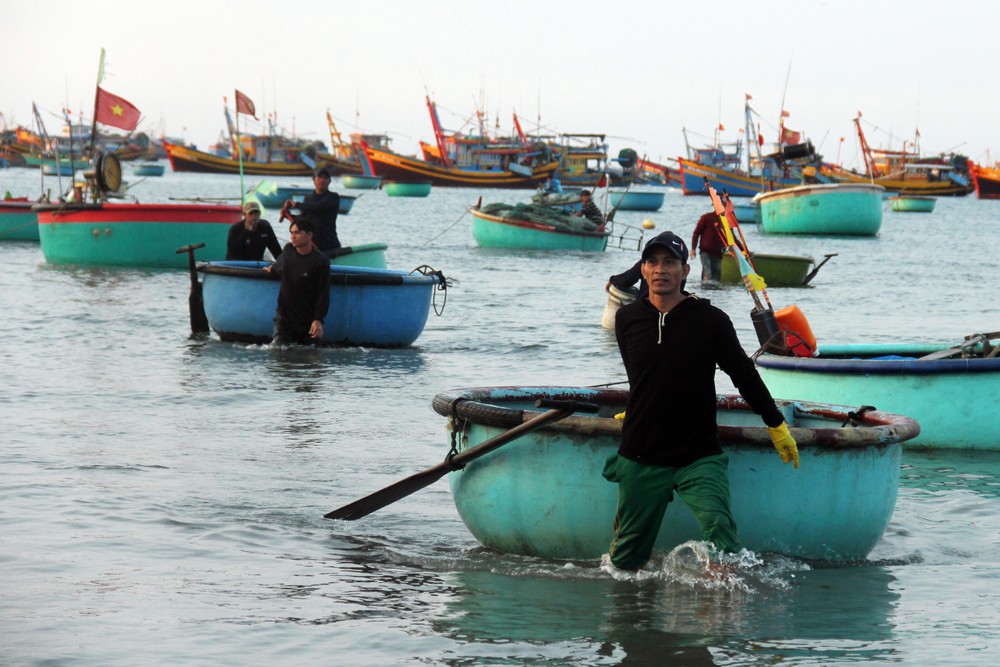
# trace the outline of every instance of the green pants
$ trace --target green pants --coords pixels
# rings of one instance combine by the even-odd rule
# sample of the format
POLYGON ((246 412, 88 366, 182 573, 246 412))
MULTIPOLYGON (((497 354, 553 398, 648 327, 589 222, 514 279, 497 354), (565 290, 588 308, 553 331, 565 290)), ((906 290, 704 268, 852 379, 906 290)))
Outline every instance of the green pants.
POLYGON ((724 454, 706 457, 680 468, 665 467, 643 464, 614 454, 606 461, 603 476, 610 481, 618 483, 618 500, 614 527, 615 535, 609 550, 612 563, 620 569, 633 570, 642 567, 650 558, 666 510, 675 492, 690 509, 699 523, 703 538, 722 551, 735 552, 741 548, 734 519, 731 514, 728 472, 728 456, 724 454))

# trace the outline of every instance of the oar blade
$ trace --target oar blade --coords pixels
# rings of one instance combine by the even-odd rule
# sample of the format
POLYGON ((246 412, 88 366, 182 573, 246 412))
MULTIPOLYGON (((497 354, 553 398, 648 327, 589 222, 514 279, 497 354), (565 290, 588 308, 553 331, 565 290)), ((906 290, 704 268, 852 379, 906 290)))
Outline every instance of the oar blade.
POLYGON ((330 512, 324 515, 324 518, 346 520, 351 521, 362 518, 376 511, 432 484, 449 472, 450 468, 445 463, 415 474, 396 482, 391 485, 330 512))

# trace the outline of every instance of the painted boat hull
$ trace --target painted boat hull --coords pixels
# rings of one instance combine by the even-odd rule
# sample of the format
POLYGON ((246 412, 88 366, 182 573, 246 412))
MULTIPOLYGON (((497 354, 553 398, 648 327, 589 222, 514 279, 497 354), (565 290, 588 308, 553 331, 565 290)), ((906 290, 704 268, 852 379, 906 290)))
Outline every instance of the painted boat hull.
POLYGON ((201 259, 216 260, 225 258, 228 227, 242 218, 241 208, 234 206, 191 204, 70 204, 61 206, 51 205, 36 205, 41 248, 47 262, 53 264, 70 264, 162 268, 186 268, 188 264, 187 254, 176 254, 176 249, 191 244, 204 243, 205 247, 197 252, 201 259))
POLYGON ((386 194, 391 197, 425 197, 430 194, 432 186, 431 182, 413 182, 385 181, 384 187, 386 194))
MULTIPOLYGON (((330 307, 324 322, 323 343, 329 345, 380 347, 404 347, 412 344, 422 332, 426 323, 433 292, 440 280, 439 276, 384 269, 332 265, 330 307)), ((270 343, 273 335, 273 320, 277 304, 279 280, 261 268, 268 263, 224 261, 203 263, 197 268, 203 275, 203 299, 210 328, 225 342, 270 343)))
POLYGON ((734 204, 734 212, 738 223, 742 223, 759 222, 759 207, 755 204, 734 204))
POLYGON ((38 214, 32 209, 35 204, 31 202, 13 201, 0 201, 0 241, 7 240, 39 242, 38 214))
POLYGON ((134 167, 134 174, 137 176, 153 176, 151 177, 162 176, 165 172, 165 166, 161 164, 140 164, 134 167))
MULTIPOLYGON (((573 416, 536 431, 468 463, 464 469, 449 474, 453 498, 463 522, 483 545, 503 552, 559 559, 596 559, 609 550, 618 488, 602 478, 603 465, 619 446, 621 423, 611 417, 625 408, 626 390, 554 387, 492 387, 437 394, 432 404, 439 414, 452 417, 450 427, 461 429, 460 451, 499 434, 537 414, 536 398, 575 399, 599 404, 600 417, 573 416)), ((814 404, 778 402, 799 444, 800 469, 782 464, 759 417, 739 397, 718 396, 719 433, 728 456, 733 510, 742 543, 755 552, 774 552, 805 559, 850 560, 865 558, 883 535, 894 508, 898 485, 902 443, 920 431, 914 419, 883 413, 866 413, 862 427, 841 429, 848 407, 814 404)), ((655 549, 668 550, 688 540, 702 540, 696 521, 682 501, 671 502, 659 532, 655 549)))
MULTIPOLYGON (((767 285, 773 287, 794 287, 803 286, 805 279, 809 272, 811 266, 815 263, 813 257, 751 253, 751 259, 757 273, 763 277, 767 285)), ((722 263, 721 282, 733 284, 742 284, 742 278, 735 259, 728 253, 724 253, 722 263)))
POLYGON ((882 202, 883 186, 867 184, 825 184, 794 187, 760 194, 754 198, 760 208, 760 227, 765 233, 791 234, 874 236, 880 231, 883 215, 882 202))
POLYGON ((975 190, 979 199, 1000 199, 1000 168, 982 167, 974 164, 970 166, 970 172, 972 176, 975 190))
POLYGON ((965 185, 946 179, 932 181, 924 177, 913 176, 908 178, 900 178, 880 177, 873 180, 866 176, 840 170, 832 170, 825 166, 821 170, 822 175, 838 183, 855 184, 874 184, 883 186, 887 191, 905 195, 941 197, 946 196, 967 196, 975 189, 972 183, 965 185))
POLYGON ((936 203, 936 199, 932 197, 904 196, 891 197, 891 210, 898 212, 933 212, 936 203))
POLYGON ((473 217, 473 237, 480 247, 495 248, 557 250, 571 250, 591 252, 603 252, 606 248, 609 236, 608 232, 563 231, 552 226, 524 221, 510 220, 478 211, 474 209, 468 209, 473 217))
POLYGON ((437 186, 505 188, 534 188, 549 178, 559 165, 556 160, 533 168, 530 173, 524 174, 509 170, 481 170, 449 168, 428 163, 428 162, 369 147, 367 153, 374 166, 374 171, 387 180, 408 181, 428 181, 437 186))
POLYGON ((872 405, 887 411, 903 411, 919 419, 922 433, 907 446, 941 449, 969 449, 1000 450, 1000 359, 950 359, 919 361, 915 357, 950 347, 946 345, 869 344, 865 345, 822 345, 816 358, 796 358, 762 354, 756 359, 761 375, 774 395, 857 406, 872 405), (902 359, 873 359, 887 356, 906 357, 902 359))
MULTIPOLYGON (((162 142, 173 172, 240 174, 240 164, 238 160, 217 156, 183 146, 162 142)), ((244 160, 242 167, 243 173, 247 175, 282 176, 311 176, 314 168, 302 162, 294 163, 283 163, 279 162, 259 163, 244 160)))
POLYGON ((341 180, 343 187, 350 189, 377 189, 381 186, 382 180, 382 176, 354 175, 342 175, 341 180))
POLYGON ((608 194, 611 206, 617 209, 624 210, 651 211, 659 211, 664 202, 665 193, 661 192, 637 192, 633 191, 623 192, 612 191, 608 194))
POLYGON ((796 186, 801 184, 801 178, 783 178, 775 180, 767 180, 708 166, 683 158, 678 158, 680 168, 681 186, 685 195, 709 195, 704 181, 707 176, 712 187, 721 193, 725 191, 729 196, 738 196, 751 197, 768 190, 796 186))

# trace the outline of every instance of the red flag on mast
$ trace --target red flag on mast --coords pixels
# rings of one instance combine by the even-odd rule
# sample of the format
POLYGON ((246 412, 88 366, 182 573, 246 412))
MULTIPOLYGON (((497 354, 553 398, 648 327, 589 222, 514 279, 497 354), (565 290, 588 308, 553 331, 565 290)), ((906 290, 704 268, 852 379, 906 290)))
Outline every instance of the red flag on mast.
POLYGON ((241 113, 252 116, 256 119, 255 105, 249 97, 237 90, 235 90, 236 102, 236 109, 237 113, 241 113))
POLYGON ((100 123, 128 131, 135 130, 142 115, 138 108, 123 98, 107 92, 98 86, 97 91, 97 101, 95 111, 95 120, 100 123))

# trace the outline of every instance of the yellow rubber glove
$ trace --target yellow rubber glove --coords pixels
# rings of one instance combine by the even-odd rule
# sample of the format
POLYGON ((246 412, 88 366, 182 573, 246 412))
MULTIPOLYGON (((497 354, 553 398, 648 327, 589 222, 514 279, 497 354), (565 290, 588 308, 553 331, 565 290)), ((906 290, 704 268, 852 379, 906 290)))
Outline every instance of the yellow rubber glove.
POLYGON ((621 421, 625 420, 625 416, 626 412, 622 412, 614 415, 614 419, 621 421))
POLYGON ((796 442, 791 435, 785 422, 783 422, 777 427, 768 427, 768 431, 772 441, 781 458, 784 463, 794 462, 794 466, 797 470, 799 466, 799 455, 796 442))

